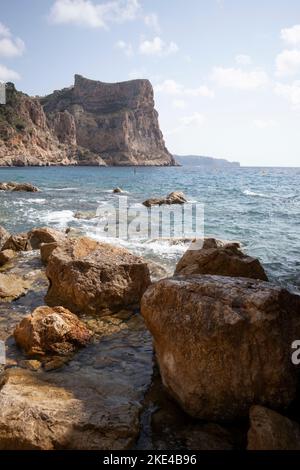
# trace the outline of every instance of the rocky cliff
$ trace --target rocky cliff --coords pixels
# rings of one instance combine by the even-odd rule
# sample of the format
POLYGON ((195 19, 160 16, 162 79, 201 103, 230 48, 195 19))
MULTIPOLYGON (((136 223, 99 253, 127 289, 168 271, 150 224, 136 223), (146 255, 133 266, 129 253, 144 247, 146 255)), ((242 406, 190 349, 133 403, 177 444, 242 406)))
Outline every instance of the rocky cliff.
POLYGON ((16 91, 12 83, 7 86, 7 105, 0 105, 0 165, 38 165, 53 164, 106 165, 127 166, 131 165, 158 166, 169 166, 175 163, 173 158, 166 148, 158 122, 158 115, 154 107, 153 90, 149 80, 139 80, 110 84, 89 80, 76 74, 74 86, 55 92, 43 98, 31 98, 24 94, 16 91))

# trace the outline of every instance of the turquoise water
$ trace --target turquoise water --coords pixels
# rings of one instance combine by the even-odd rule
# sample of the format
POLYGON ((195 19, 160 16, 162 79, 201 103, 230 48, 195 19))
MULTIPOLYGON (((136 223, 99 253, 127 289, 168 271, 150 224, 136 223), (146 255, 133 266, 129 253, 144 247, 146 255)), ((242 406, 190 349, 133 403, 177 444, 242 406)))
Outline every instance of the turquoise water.
MULTIPOLYGON (((137 168, 135 172, 133 168, 57 167, 50 168, 0 168, 0 180, 5 181, 31 182, 39 187, 42 191, 38 193, 0 193, 0 224, 12 232, 27 230, 33 227, 45 225, 61 228, 71 226, 91 236, 96 236, 94 229, 97 219, 77 219, 73 217, 77 211, 95 212, 98 206, 104 207, 117 199, 111 192, 112 188, 119 186, 125 190, 130 204, 137 208, 144 199, 153 196, 162 196, 174 190, 179 190, 185 193, 189 201, 203 203, 205 212, 205 235, 241 241, 248 253, 261 259, 271 279, 300 293, 300 169, 259 168, 243 168, 234 170, 216 171, 190 167, 168 168, 137 168)), ((166 241, 132 241, 113 240, 140 254, 150 257, 162 263, 171 270, 186 248, 186 244, 171 245, 166 241)))

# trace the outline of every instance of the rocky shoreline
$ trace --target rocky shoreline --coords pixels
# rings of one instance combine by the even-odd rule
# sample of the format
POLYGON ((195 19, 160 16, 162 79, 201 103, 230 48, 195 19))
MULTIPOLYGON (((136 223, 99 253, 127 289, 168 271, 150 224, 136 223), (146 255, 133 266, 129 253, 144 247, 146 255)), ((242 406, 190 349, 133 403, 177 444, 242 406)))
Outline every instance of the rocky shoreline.
POLYGON ((2 367, 0 379, 0 449, 171 449, 209 450, 242 449, 270 450, 281 449, 298 449, 300 445, 299 371, 291 362, 292 342, 300 337, 300 297, 270 282, 259 260, 245 254, 238 242, 227 242, 210 238, 194 242, 179 261, 171 277, 162 268, 121 248, 47 227, 35 228, 26 233, 10 234, 0 227, 0 338, 6 344, 6 362, 2 367))

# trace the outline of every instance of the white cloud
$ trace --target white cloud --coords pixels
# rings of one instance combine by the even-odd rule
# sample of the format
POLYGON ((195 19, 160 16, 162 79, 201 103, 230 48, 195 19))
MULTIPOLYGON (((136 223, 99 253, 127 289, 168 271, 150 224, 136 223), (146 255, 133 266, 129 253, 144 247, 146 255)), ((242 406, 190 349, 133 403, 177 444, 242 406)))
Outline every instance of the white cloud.
POLYGON ((205 117, 202 113, 195 112, 191 115, 185 116, 180 118, 179 123, 179 125, 173 129, 170 130, 165 133, 167 135, 171 135, 179 133, 187 129, 187 128, 191 129, 197 129, 201 127, 202 127, 205 122, 205 117))
POLYGON ((0 22, 0 57, 8 57, 6 58, 14 57, 22 55, 25 49, 25 45, 23 41, 19 38, 12 35, 8 27, 4 25, 4 24, 0 22))
POLYGON ((139 52, 144 55, 161 56, 165 56, 176 53, 179 49, 176 43, 172 41, 169 43, 167 43, 160 38, 161 37, 156 36, 153 40, 143 40, 140 44, 139 48, 139 52))
POLYGON ((252 90, 260 88, 266 85, 269 80, 266 72, 261 69, 256 69, 248 71, 243 70, 239 68, 232 68, 214 67, 212 74, 212 79, 218 86, 228 88, 233 88, 243 90, 252 90))
POLYGON ((5 66, 0 64, 0 81, 5 82, 14 80, 18 80, 20 79, 20 75, 15 71, 10 69, 5 66))
POLYGON ((277 95, 283 97, 288 100, 288 101, 292 106, 292 107, 297 109, 300 108, 300 81, 294 81, 292 84, 288 85, 289 84, 276 83, 274 90, 277 95))
POLYGON ((16 38, 4 37, 0 39, 0 57, 12 57, 21 56, 23 53, 25 49, 25 45, 23 41, 19 38, 16 38))
POLYGON ((186 102, 184 100, 180 99, 176 99, 174 100, 173 100, 172 104, 175 109, 184 109, 186 105, 186 102))
POLYGON ((116 48, 124 52, 125 55, 129 57, 133 56, 134 53, 133 48, 131 43, 128 43, 122 40, 119 40, 115 45, 116 48))
POLYGON ((155 32, 159 33, 160 31, 160 26, 157 14, 153 13, 150 13, 144 16, 144 21, 147 27, 152 28, 155 32))
POLYGON ((95 3, 90 0, 56 0, 51 9, 49 17, 50 21, 55 24, 73 24, 93 28, 107 28, 110 23, 120 23, 136 19, 140 9, 141 8, 138 0, 114 0, 103 3, 95 3))
POLYGON ((252 60, 250 56, 245 54, 239 54, 235 56, 235 62, 239 65, 250 65, 252 64, 252 60))
POLYGON ((281 38, 287 43, 294 46, 300 44, 300 25, 293 25, 295 26, 289 28, 285 28, 281 30, 281 38))
POLYGON ((276 74, 279 76, 288 76, 293 75, 300 70, 300 50, 295 49, 291 50, 285 50, 278 54, 276 58, 276 74))
POLYGON ((205 85, 202 85, 196 88, 186 88, 181 84, 172 79, 168 79, 155 86, 154 88, 156 92, 161 93, 172 95, 180 95, 196 97, 202 96, 212 98, 214 97, 214 92, 205 85))
POLYGON ((256 119, 255 121, 254 119, 254 124, 257 128, 262 129, 272 128, 276 126, 277 124, 277 122, 273 120, 269 119, 263 120, 265 119, 256 119))
POLYGON ((7 27, 2 23, 0 21, 0 37, 10 37, 11 35, 11 33, 8 27, 7 27))

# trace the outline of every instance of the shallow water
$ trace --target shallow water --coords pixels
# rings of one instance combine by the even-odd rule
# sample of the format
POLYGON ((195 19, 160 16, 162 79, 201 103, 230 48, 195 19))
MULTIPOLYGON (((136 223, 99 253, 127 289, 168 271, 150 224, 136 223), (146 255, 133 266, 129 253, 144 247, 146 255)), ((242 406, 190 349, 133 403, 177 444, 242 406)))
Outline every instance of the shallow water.
MULTIPOLYGON (((167 168, 128 168, 57 167, 53 168, 0 168, 0 181, 26 181, 37 185, 42 191, 38 193, 0 193, 0 224, 14 232, 27 230, 35 226, 47 225, 59 228, 73 227, 93 237, 101 237, 96 229, 98 220, 90 217, 99 206, 103 209, 116 202, 116 196, 111 193, 112 188, 118 186, 125 190, 130 205, 138 210, 145 199, 154 196, 163 196, 174 190, 184 191, 189 201, 204 203, 204 235, 241 241, 249 254, 257 256, 262 260, 271 279, 295 291, 300 292, 300 169, 276 168, 259 169, 251 168, 217 171, 189 167, 167 168), (79 211, 86 213, 86 218, 77 219, 73 216, 79 211)), ((171 270, 187 247, 184 243, 174 245, 162 240, 114 240, 112 242, 121 244, 138 253, 160 262, 171 270)))

